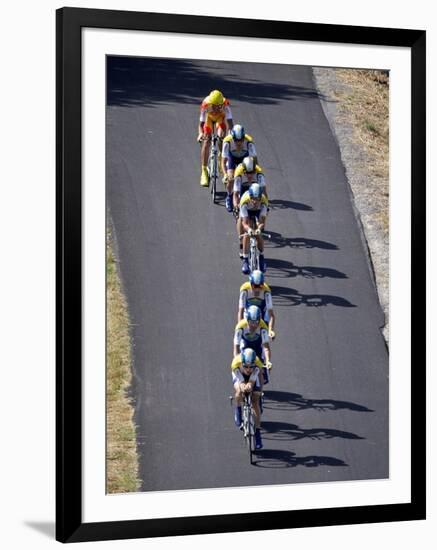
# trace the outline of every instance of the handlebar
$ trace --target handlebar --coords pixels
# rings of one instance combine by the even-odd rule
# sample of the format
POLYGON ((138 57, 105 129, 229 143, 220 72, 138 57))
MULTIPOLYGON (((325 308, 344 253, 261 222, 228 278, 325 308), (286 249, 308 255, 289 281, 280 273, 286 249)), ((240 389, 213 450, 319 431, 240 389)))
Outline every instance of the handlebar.
POLYGON ((219 140, 223 138, 221 138, 216 134, 210 134, 206 135, 204 133, 201 137, 196 139, 197 142, 200 143, 203 141, 209 140, 213 141, 215 138, 215 140, 219 140))
POLYGON ((268 239, 271 239, 271 234, 263 232, 262 231, 259 235, 255 235, 254 233, 251 235, 247 232, 246 232, 240 235, 239 236, 240 241, 243 237, 247 236, 262 236, 268 239))

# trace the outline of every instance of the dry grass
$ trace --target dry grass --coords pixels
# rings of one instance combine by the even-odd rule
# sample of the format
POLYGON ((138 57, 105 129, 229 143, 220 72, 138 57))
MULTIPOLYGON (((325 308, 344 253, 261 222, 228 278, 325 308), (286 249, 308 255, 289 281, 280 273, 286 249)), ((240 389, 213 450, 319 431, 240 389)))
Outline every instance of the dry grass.
POLYGON ((122 291, 112 246, 111 237, 108 231, 107 246, 107 493, 114 493, 139 491, 140 481, 138 477, 138 464, 135 426, 133 420, 133 407, 127 395, 127 391, 131 382, 131 366, 130 339, 128 330, 129 322, 126 303, 122 291))
POLYGON ((354 139, 364 147, 370 161, 365 168, 370 175, 371 191, 379 205, 377 219, 385 233, 388 233, 389 159, 389 83, 387 74, 383 71, 371 70, 359 70, 337 69, 336 73, 339 80, 348 86, 350 91, 336 94, 339 101, 340 116, 345 118, 354 127, 354 139))

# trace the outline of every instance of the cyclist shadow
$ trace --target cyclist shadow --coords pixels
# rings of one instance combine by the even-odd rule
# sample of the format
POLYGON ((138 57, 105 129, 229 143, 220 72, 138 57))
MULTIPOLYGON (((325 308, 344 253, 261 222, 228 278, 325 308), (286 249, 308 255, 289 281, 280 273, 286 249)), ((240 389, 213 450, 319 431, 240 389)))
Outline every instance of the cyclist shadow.
POLYGON ((309 468, 313 468, 321 466, 342 467, 348 466, 349 465, 342 460, 337 458, 326 456, 318 456, 314 455, 304 456, 298 456, 293 452, 285 450, 271 449, 267 450, 260 450, 255 452, 253 458, 253 465, 260 468, 269 468, 280 469, 301 466, 309 468))
POLYGON ((313 294, 307 294, 307 295, 299 293, 296 289, 285 287, 272 285, 271 287, 275 305, 280 306, 291 306, 304 305, 308 307, 318 307, 330 305, 341 307, 358 307, 342 297, 333 295, 313 294))
POLYGON ((296 425, 282 422, 262 422, 263 435, 263 439, 275 441, 294 441, 307 438, 313 440, 319 440, 337 438, 360 440, 364 438, 353 433, 334 429, 324 428, 303 429, 296 425))
POLYGON ((277 259, 270 259, 269 257, 268 261, 269 277, 278 278, 288 278, 300 276, 304 278, 312 279, 321 278, 327 278, 348 279, 347 275, 335 269, 309 266, 299 266, 288 261, 277 259))
POLYGON ((293 209, 297 210, 306 211, 314 211, 313 207, 305 204, 287 200, 269 200, 269 206, 271 206, 273 210, 293 209))
POLYGON ((286 247, 302 249, 305 248, 317 248, 327 250, 339 250, 338 246, 332 243, 325 241, 300 237, 295 237, 293 238, 284 236, 279 233, 268 231, 271 237, 271 238, 265 242, 270 244, 273 248, 282 248, 286 247))
POLYGON ((361 405, 355 403, 330 399, 314 399, 306 398, 299 394, 280 391, 272 391, 266 390, 264 394, 263 408, 278 411, 294 411, 311 409, 321 411, 349 410, 359 412, 375 412, 373 410, 361 405))

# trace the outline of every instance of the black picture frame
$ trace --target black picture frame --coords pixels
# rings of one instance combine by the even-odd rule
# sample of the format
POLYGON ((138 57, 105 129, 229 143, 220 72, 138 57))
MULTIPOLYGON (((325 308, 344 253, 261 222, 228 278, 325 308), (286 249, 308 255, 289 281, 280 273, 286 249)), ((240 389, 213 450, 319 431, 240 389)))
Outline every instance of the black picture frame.
POLYGON ((269 529, 399 521, 425 519, 426 510, 425 493, 426 451, 425 428, 426 411, 425 402, 425 110, 425 78, 426 32, 419 30, 359 27, 278 21, 269 21, 91 9, 61 8, 56 13, 57 37, 57 169, 57 318, 56 444, 56 539, 62 542, 71 542, 198 534, 269 529), (411 393, 412 412, 411 423, 411 503, 398 504, 192 517, 86 523, 82 522, 82 403, 81 399, 82 381, 82 247, 81 110, 82 58, 81 32, 84 27, 93 28, 138 30, 162 32, 253 37, 257 38, 390 46, 411 48, 412 89, 412 173, 412 312, 411 393))

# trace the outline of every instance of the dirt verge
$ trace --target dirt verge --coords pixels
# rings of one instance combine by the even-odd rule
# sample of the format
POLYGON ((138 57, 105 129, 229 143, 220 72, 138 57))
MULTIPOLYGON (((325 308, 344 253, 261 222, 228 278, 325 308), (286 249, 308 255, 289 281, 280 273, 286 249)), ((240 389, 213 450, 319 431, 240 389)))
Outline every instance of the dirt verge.
POLYGON ((381 306, 385 316, 385 324, 381 327, 387 346, 389 342, 389 79, 386 71, 325 68, 313 68, 316 85, 320 94, 322 105, 333 132, 338 142, 347 178, 349 182, 358 222, 361 228, 365 247, 368 252, 369 267, 372 273, 381 306))

